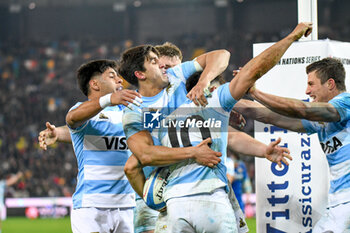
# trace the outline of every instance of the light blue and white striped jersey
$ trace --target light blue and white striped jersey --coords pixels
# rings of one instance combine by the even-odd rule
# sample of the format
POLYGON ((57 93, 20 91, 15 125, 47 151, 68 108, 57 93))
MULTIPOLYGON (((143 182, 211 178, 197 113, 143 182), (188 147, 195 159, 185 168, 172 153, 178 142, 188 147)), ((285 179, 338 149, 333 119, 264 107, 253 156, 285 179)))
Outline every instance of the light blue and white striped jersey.
MULTIPOLYGON (((124 166, 126 162, 131 154, 126 143, 126 138, 122 126, 122 117, 124 106, 119 105, 117 106, 108 106, 81 126, 75 129, 70 129, 73 146, 78 165, 78 177, 77 186, 73 198, 73 208, 91 207, 102 208, 114 208, 135 207, 135 193, 128 181, 124 171, 124 166)), ((73 106, 70 110, 77 108, 81 104, 80 102, 73 106)))
POLYGON ((227 170, 225 164, 226 160, 226 156, 228 124, 230 113, 236 102, 233 98, 229 90, 229 83, 226 83, 211 93, 213 96, 207 98, 208 104, 205 108, 197 106, 189 99, 164 120, 166 123, 160 127, 159 137, 163 146, 173 147, 177 145, 181 147, 188 146, 196 146, 204 139, 210 137, 212 140, 211 149, 222 153, 221 162, 213 168, 206 167, 197 163, 192 159, 181 162, 170 166, 170 174, 167 185, 164 192, 164 200, 166 201, 173 198, 198 194, 210 193, 219 188, 227 188, 228 181, 226 176, 227 170))
POLYGON ((327 158, 330 170, 330 187, 328 201, 328 205, 329 207, 350 201, 350 93, 341 93, 329 101, 337 110, 341 118, 341 120, 337 122, 315 122, 304 120, 302 120, 303 125, 308 134, 318 133, 319 140, 322 148, 327 158))
POLYGON ((167 70, 168 74, 170 86, 153 97, 143 97, 142 112, 138 109, 133 110, 125 109, 123 119, 124 130, 128 138, 139 131, 146 130, 150 131, 155 145, 161 145, 171 147, 195 146, 209 135, 213 141, 211 148, 216 151, 223 152, 222 161, 217 167, 213 169, 199 165, 193 160, 189 160, 170 166, 172 172, 168 179, 168 183, 164 192, 164 199, 202 193, 209 193, 218 188, 227 187, 226 168, 223 162, 226 160, 227 132, 229 114, 231 110, 236 102, 232 97, 230 93, 228 84, 223 85, 212 93, 212 97, 208 99, 209 105, 205 108, 195 106, 190 100, 186 98, 185 81, 195 70, 194 64, 189 75, 187 74, 190 69, 183 69, 192 63, 183 63, 183 64, 167 70), (171 127, 163 125, 170 119, 175 119, 182 121, 188 118, 195 125, 181 130, 181 124, 171 127), (148 123, 147 118, 151 111, 156 119, 155 111, 159 116, 159 124, 152 119, 148 123), (215 126, 211 128, 203 127, 199 121, 203 121, 210 120, 209 125, 215 126), (193 132, 191 130, 194 128, 200 129, 193 132), (190 116, 194 116, 193 120, 190 116), (198 121, 197 117, 201 117, 198 121))
MULTIPOLYGON (((153 109, 151 108, 163 109, 166 111, 169 109, 175 109, 183 103, 185 102, 187 93, 185 85, 187 79, 194 73, 201 70, 201 68, 196 61, 188 61, 169 69, 167 69, 167 73, 169 81, 169 86, 156 95, 152 97, 142 97, 143 102, 139 108, 133 106, 135 110, 132 110, 125 108, 123 116, 123 125, 125 134, 127 138, 128 138, 137 133, 144 130, 149 130, 151 133, 153 139, 154 145, 161 145, 160 141, 156 132, 152 132, 153 130, 151 128, 145 129, 143 120, 142 109, 153 109)), ((144 173, 147 178, 155 167, 148 166, 143 168, 144 173)))

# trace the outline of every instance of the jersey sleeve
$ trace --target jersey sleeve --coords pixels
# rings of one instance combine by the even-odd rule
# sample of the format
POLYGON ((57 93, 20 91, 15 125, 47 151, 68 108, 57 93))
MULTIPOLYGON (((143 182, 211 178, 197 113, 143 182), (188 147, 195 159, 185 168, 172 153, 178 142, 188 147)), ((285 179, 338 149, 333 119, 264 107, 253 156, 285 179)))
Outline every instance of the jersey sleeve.
POLYGON ((221 106, 225 111, 230 112, 235 104, 238 103, 236 102, 238 101, 233 98, 229 89, 229 83, 227 83, 222 85, 217 89, 218 93, 219 101, 221 106))
MULTIPOLYGON (((328 102, 331 104, 335 107, 338 112, 340 116, 340 122, 348 121, 350 118, 350 94, 348 93, 344 93, 337 96, 328 102)), ((308 135, 319 132, 323 127, 321 123, 307 120, 302 119, 302 123, 308 135)))
MULTIPOLYGON (((82 131, 88 124, 89 120, 86 121, 81 125, 76 128, 74 128, 70 127, 66 122, 67 127, 69 128, 72 133, 76 133, 82 131)), ((68 112, 69 112, 79 107, 82 103, 83 102, 79 102, 77 103, 72 107, 70 108, 68 112)))
POLYGON ((346 121, 350 119, 350 94, 346 93, 343 94, 338 96, 337 96, 328 102, 331 104, 335 107, 339 114, 341 118, 340 122, 341 121, 346 121))
POLYGON ((203 70, 202 68, 196 60, 191 60, 193 61, 188 61, 180 64, 174 67, 167 69, 168 76, 171 78, 178 79, 182 80, 184 82, 194 73, 198 71, 202 71, 203 70))
POLYGON ((123 128, 127 139, 136 133, 140 132, 140 131, 144 130, 143 124, 141 111, 139 109, 133 110, 131 110, 127 108, 125 108, 122 120, 123 128))
POLYGON ((316 133, 320 131, 322 127, 321 126, 318 122, 311 121, 303 119, 301 121, 303 126, 306 131, 307 134, 310 135, 316 133))

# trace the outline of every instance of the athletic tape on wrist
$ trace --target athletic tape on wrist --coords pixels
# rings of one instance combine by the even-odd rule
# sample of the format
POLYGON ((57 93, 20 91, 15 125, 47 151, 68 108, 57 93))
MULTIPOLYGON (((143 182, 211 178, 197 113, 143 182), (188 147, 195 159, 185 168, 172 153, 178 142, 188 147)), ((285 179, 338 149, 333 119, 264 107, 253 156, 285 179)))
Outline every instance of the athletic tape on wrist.
POLYGON ((105 95, 99 98, 99 103, 101 108, 104 109, 106 107, 111 105, 111 94, 112 96, 111 92, 110 94, 105 95))

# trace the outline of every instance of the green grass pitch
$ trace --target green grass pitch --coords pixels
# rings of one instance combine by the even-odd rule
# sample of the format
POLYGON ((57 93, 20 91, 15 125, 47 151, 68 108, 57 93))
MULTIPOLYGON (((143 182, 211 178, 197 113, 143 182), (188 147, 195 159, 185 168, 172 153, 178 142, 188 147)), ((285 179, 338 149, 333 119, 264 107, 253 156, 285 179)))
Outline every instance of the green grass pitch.
MULTIPOLYGON (((70 218, 68 217, 56 219, 48 218, 44 218, 31 220, 24 217, 10 217, 2 222, 2 232, 5 233, 72 233, 70 225, 70 218)), ((256 233, 256 222, 255 218, 246 219, 251 233, 256 233)))

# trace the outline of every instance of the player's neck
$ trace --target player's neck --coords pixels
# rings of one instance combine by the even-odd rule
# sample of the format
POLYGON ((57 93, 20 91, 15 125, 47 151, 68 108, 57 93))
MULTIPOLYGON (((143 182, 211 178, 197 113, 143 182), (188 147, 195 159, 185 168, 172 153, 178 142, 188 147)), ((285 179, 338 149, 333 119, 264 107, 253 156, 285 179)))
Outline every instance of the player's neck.
POLYGON ((91 91, 93 92, 89 93, 88 98, 89 100, 101 97, 102 96, 104 95, 100 92, 91 91))
POLYGON ((147 97, 151 97, 156 95, 160 93, 164 88, 152 86, 145 83, 144 85, 140 85, 138 91, 139 89, 139 93, 143 96, 147 97))
POLYGON ((336 96, 346 91, 335 90, 333 93, 333 95, 331 99, 332 99, 336 96))

